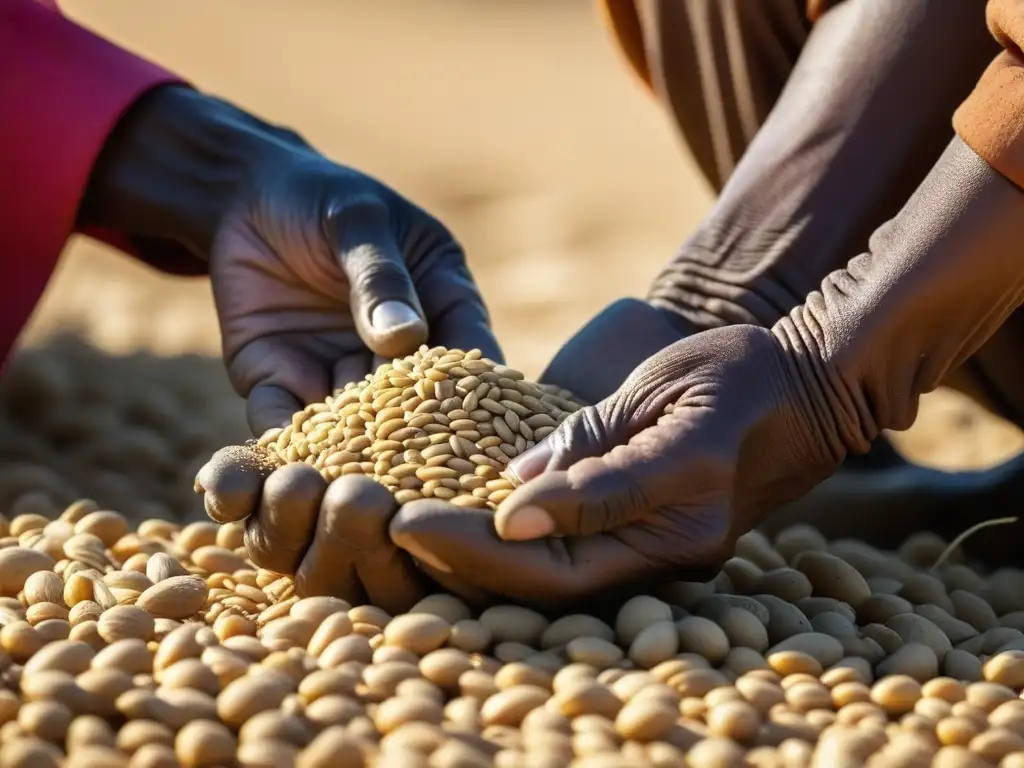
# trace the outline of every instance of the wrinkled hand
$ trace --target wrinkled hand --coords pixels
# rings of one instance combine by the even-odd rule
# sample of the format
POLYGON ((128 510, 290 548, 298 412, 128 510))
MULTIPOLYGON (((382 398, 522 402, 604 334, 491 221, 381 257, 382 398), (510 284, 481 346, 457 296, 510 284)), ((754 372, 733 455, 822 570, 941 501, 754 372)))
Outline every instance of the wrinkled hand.
POLYGON ((217 231, 210 256, 210 270, 229 374, 238 392, 248 398, 248 418, 255 434, 288 423, 293 413, 309 403, 323 400, 332 390, 363 377, 385 360, 410 353, 427 341, 456 348, 479 348, 496 360, 501 354, 490 328, 487 312, 468 270, 461 248, 439 222, 373 178, 337 165, 304 146, 275 152, 217 231))
POLYGON ((820 437, 808 400, 782 346, 767 329, 734 325, 678 341, 641 364, 612 396, 569 417, 545 442, 513 462, 514 471, 527 482, 506 500, 494 518, 488 511, 460 510, 427 499, 401 507, 390 527, 393 540, 425 563, 429 572, 453 585, 467 583, 503 598, 538 604, 578 602, 644 588, 717 566, 730 555, 735 540, 779 504, 803 494, 835 469, 836 459, 820 437))
MULTIPOLYGON (((209 264, 229 375, 238 392, 247 397, 249 422, 256 434, 291 422, 292 415, 309 403, 324 400, 331 391, 366 375, 386 359, 411 353, 424 341, 459 348, 478 348, 494 359, 502 359, 482 301, 468 271, 461 249, 441 224, 376 180, 336 165, 300 143, 272 152, 219 227, 212 242, 209 264)), ((391 611, 404 610, 423 595, 425 582, 409 556, 389 541, 388 524, 396 506, 392 494, 368 478, 343 478, 328 487, 315 468, 293 464, 272 472, 254 467, 235 449, 219 452, 200 472, 196 484, 212 517, 221 521, 245 520, 247 550, 255 563, 278 573, 294 574, 300 595, 330 594, 358 603, 370 601, 391 611)))
POLYGON ((287 423, 294 412, 376 369, 376 362, 412 353, 421 343, 480 349, 492 359, 501 359, 484 304, 468 270, 462 250, 442 224, 379 181, 330 161, 293 131, 266 122, 225 101, 182 86, 170 85, 148 92, 120 123, 103 149, 82 204, 78 227, 123 234, 147 262, 191 273, 204 262, 210 273, 229 375, 237 391, 248 399, 248 417, 255 435, 287 423))

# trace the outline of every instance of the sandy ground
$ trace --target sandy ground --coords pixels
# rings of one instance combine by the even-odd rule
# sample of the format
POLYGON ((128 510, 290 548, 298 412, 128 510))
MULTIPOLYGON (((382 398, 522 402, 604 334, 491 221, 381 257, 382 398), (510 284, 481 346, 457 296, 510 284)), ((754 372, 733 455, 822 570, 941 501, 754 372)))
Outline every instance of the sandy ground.
MULTIPOLYGON (((198 84, 270 119, 296 128, 334 159, 377 175, 441 217, 464 243, 511 363, 535 375, 566 336, 608 302, 624 295, 642 295, 650 279, 712 203, 712 197, 667 119, 630 77, 587 0, 214 0, 103 0, 63 0, 68 13, 107 36, 184 74, 198 84)), ((100 347, 115 352, 145 349, 168 355, 195 352, 217 355, 219 346, 210 292, 204 281, 168 279, 92 243, 81 241, 71 244, 24 341, 36 345, 56 329, 75 323, 100 347)), ((977 411, 959 397, 940 392, 926 399, 918 425, 897 439, 910 454, 937 466, 978 466, 992 463, 1024 447, 1020 432, 977 411)))

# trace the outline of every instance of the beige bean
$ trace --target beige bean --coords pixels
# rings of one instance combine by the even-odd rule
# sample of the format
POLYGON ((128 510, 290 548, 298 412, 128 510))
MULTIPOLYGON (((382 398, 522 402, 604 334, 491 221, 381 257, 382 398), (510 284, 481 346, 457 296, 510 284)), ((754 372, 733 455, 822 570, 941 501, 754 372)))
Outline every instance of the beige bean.
POLYGON ((142 593, 136 605, 156 617, 178 619, 188 618, 197 612, 205 603, 209 590, 206 584, 199 578, 192 576, 175 576, 162 580, 142 593))
POLYGON ((405 649, 420 655, 426 654, 440 647, 448 639, 451 627, 449 623, 440 617, 425 613, 412 613, 400 616, 388 623, 384 630, 385 642, 405 649))
POLYGON ((237 746, 235 738, 223 724, 205 720, 200 720, 187 723, 178 733, 175 740, 175 753, 183 768, 199 768, 229 764, 234 760, 237 746))
POLYGON ((550 695, 545 689, 527 685, 521 685, 499 692, 488 698, 484 703, 480 714, 483 725, 497 725, 518 726, 529 712, 536 708, 544 705, 550 695))

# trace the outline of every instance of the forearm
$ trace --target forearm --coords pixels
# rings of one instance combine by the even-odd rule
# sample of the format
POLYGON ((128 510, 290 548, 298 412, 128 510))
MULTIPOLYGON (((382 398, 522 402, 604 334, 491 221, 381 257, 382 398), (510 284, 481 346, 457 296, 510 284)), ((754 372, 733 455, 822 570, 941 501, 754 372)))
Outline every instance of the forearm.
POLYGON ((985 29, 980 9, 973 3, 930 3, 926 0, 887 3, 847 0, 825 14, 814 29, 785 90, 733 174, 709 217, 659 278, 650 296, 655 304, 674 310, 702 328, 738 323, 770 325, 800 302, 831 271, 840 267, 864 245, 872 230, 894 213, 922 179, 953 134, 949 119, 997 48, 985 29))
POLYGON ((847 451, 861 452, 882 429, 905 429, 913 423, 920 395, 937 387, 944 377, 977 350, 1024 300, 1024 267, 1019 246, 1024 240, 1024 193, 957 138, 900 213, 872 235, 868 251, 852 260, 847 267, 828 276, 821 288, 772 328, 776 337, 788 352, 793 374, 801 383, 823 440, 839 458, 847 451))

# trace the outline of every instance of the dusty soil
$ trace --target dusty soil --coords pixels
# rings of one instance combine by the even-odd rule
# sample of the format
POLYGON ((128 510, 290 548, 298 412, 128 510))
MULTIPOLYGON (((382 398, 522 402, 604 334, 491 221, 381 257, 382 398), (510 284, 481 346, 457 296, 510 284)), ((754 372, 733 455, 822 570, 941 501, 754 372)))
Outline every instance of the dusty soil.
MULTIPOLYGON (((566 336, 608 302, 624 295, 642 295, 649 280, 711 204, 711 195, 666 118, 637 86, 610 43, 590 3, 583 0, 507 0, 487 3, 468 0, 292 0, 183 0, 165 4, 152 0, 63 0, 68 13, 115 40, 184 74, 198 85, 301 132, 333 158, 379 176, 442 218, 464 243, 511 362, 535 375, 566 336)), ((37 345, 56 329, 75 324, 95 343, 112 353, 144 349, 168 356, 192 352, 217 355, 219 344, 211 298, 204 281, 168 279, 88 241, 72 243, 24 340, 37 345)), ((911 455, 937 466, 983 466, 1024 448, 1023 435, 947 392, 926 397, 918 425, 896 438, 911 455)))

